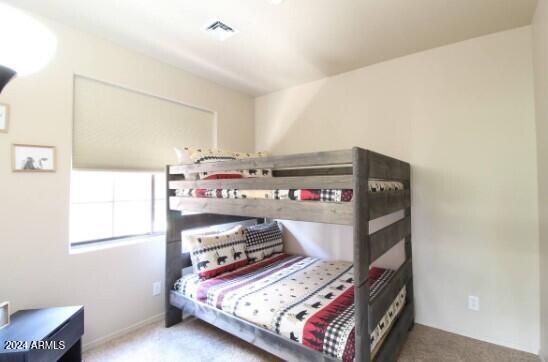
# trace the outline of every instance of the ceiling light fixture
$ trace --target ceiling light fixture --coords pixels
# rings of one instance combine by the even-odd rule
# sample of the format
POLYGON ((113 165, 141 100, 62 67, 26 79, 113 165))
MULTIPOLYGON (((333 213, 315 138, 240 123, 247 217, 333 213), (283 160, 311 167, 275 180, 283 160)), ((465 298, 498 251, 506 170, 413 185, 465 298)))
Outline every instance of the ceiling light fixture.
POLYGON ((0 92, 10 79, 17 74, 23 76, 31 74, 39 70, 47 64, 52 58, 55 52, 57 42, 54 34, 42 24, 27 14, 13 7, 0 3, 0 92))
POLYGON ((220 41, 224 41, 238 33, 238 30, 224 23, 219 20, 216 20, 207 24, 204 30, 211 35, 220 41))

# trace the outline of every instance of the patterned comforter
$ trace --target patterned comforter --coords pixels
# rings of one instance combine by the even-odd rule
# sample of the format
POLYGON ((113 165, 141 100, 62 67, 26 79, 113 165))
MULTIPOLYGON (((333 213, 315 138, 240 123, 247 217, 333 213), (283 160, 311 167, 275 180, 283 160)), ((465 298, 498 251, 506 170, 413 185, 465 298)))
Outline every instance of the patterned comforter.
MULTIPOLYGON (((336 202, 351 202, 353 194, 353 189, 285 189, 263 190, 225 189, 207 189, 199 188, 197 189, 176 189, 176 196, 185 197, 208 198, 241 199, 261 199, 284 200, 307 201, 336 202)), ((374 192, 395 191, 404 189, 404 185, 400 182, 393 181, 369 180, 369 191, 374 192)))
MULTIPOLYGON (((354 357, 354 305, 353 270, 351 262, 333 262, 310 257, 277 254, 272 257, 211 279, 202 280, 195 274, 185 276, 176 282, 175 290, 187 297, 210 305, 286 337, 327 355, 351 362, 354 357)), ((374 354, 382 340, 401 310, 405 301, 405 286, 372 334, 371 347, 374 354)), ((371 286, 371 298, 375 298, 393 275, 395 271, 376 268, 371 268, 369 275, 371 286)))

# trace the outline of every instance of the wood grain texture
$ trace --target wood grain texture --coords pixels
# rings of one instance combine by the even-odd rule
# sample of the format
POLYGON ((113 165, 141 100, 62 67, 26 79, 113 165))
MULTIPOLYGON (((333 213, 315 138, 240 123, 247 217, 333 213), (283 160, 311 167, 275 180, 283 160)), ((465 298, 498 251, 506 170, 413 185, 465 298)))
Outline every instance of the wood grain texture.
POLYGON ((333 176, 311 176, 289 177, 266 177, 252 178, 230 179, 212 180, 186 181, 182 180, 176 181, 171 181, 169 184, 170 189, 193 189, 197 188, 214 189, 248 189, 263 190, 286 189, 308 188, 317 189, 352 189, 352 175, 335 175, 333 176))
POLYGON ((352 154, 351 150, 341 150, 339 151, 332 151, 276 156, 238 160, 217 162, 199 164, 179 165, 170 166, 170 173, 175 174, 204 172, 262 168, 275 169, 297 167, 302 167, 325 166, 346 164, 350 165, 352 162, 352 154))
POLYGON ((370 193, 369 200, 369 219, 372 220, 406 208, 410 207, 410 190, 402 190, 400 191, 394 191, 374 192, 370 193))
MULTIPOLYGON (((182 275, 183 261, 180 255, 182 248, 180 232, 184 229, 180 212, 170 210, 169 203, 166 202, 166 222, 167 226, 166 233, 166 247, 165 270, 164 292, 165 298, 164 302, 165 310, 164 323, 166 328, 172 326, 182 321, 182 311, 173 306, 169 302, 169 294, 174 284, 182 275)), ((173 195, 174 191, 169 189, 170 175, 168 165, 165 172, 166 176, 166 200, 173 195)))
POLYGON ((169 327, 182 321, 182 314, 180 310, 169 303, 169 293, 176 281, 182 277, 182 270, 184 266, 184 261, 181 255, 182 244, 180 239, 175 241, 166 242, 165 280, 165 285, 164 289, 166 297, 165 304, 165 326, 169 327))
POLYGON ((316 176, 339 175, 352 175, 353 171, 352 167, 339 166, 337 167, 323 167, 313 168, 309 167, 305 168, 299 168, 287 169, 273 170, 273 177, 286 177, 309 176, 316 176))
POLYGON ((410 180, 410 167, 409 163, 398 160, 394 158, 371 151, 369 151, 369 177, 372 179, 399 180, 410 180))
MULTIPOLYGON (((414 291, 413 276, 413 272, 411 277, 407 284, 407 303, 414 303, 414 291)), ((405 254, 407 259, 412 260, 412 234, 410 233, 405 239, 405 254)), ((404 212, 405 216, 411 220, 412 214, 412 210, 410 206, 404 212)), ((412 324, 414 325, 415 316, 415 312, 416 311, 412 310, 412 324)), ((409 182, 407 186, 411 194, 411 183, 409 182)))
POLYGON ((411 231, 411 217, 406 217, 381 229, 369 236, 370 254, 371 264, 403 239, 410 235, 411 231))
POLYGON ((370 195, 368 185, 369 176, 368 159, 368 151, 360 148, 353 148, 353 167, 354 171, 353 178, 354 186, 353 215, 353 254, 354 276, 355 294, 354 292, 355 314, 355 361, 371 361, 370 340, 370 335, 368 329, 369 319, 368 310, 370 290, 369 283, 365 283, 368 277, 370 261, 369 250, 369 213, 369 197, 370 195))
POLYGON ((414 303, 409 303, 404 306, 404 310, 392 328, 389 334, 376 355, 375 362, 392 362, 397 361, 398 355, 406 340, 410 329, 413 323, 414 315, 414 303))
POLYGON ((412 261, 408 259, 403 263, 395 274, 376 297, 369 305, 369 331, 372 332, 376 327, 384 315, 387 310, 395 299, 400 291, 412 277, 412 261))
POLYGON ((312 222, 351 225, 353 221, 352 216, 352 202, 338 203, 334 203, 311 201, 278 200, 258 199, 224 199, 181 197, 170 197, 169 202, 171 210, 202 211, 206 210, 211 213, 218 213, 230 215, 237 215, 249 217, 254 217, 259 216, 268 218, 287 219, 312 222))

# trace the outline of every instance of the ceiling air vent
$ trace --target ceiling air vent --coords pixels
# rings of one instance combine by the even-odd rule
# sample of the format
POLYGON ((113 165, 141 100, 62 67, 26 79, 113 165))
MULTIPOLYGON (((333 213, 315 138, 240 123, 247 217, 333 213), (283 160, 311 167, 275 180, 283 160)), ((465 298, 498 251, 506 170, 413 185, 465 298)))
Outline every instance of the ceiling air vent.
POLYGON ((204 30, 211 35, 217 39, 223 41, 233 36, 239 32, 237 30, 218 20, 216 20, 206 26, 204 30))

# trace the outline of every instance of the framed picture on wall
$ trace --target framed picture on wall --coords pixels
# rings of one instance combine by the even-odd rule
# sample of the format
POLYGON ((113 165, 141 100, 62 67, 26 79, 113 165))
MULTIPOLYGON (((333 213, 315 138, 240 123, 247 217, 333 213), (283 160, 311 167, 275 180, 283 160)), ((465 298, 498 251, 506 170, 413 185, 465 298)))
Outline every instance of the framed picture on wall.
POLYGON ((5 134, 8 130, 9 118, 9 109, 8 105, 0 103, 0 132, 5 134))
POLYGON ((56 169, 56 150, 54 146, 24 145, 26 144, 12 144, 12 168, 14 172, 54 172, 56 169))

